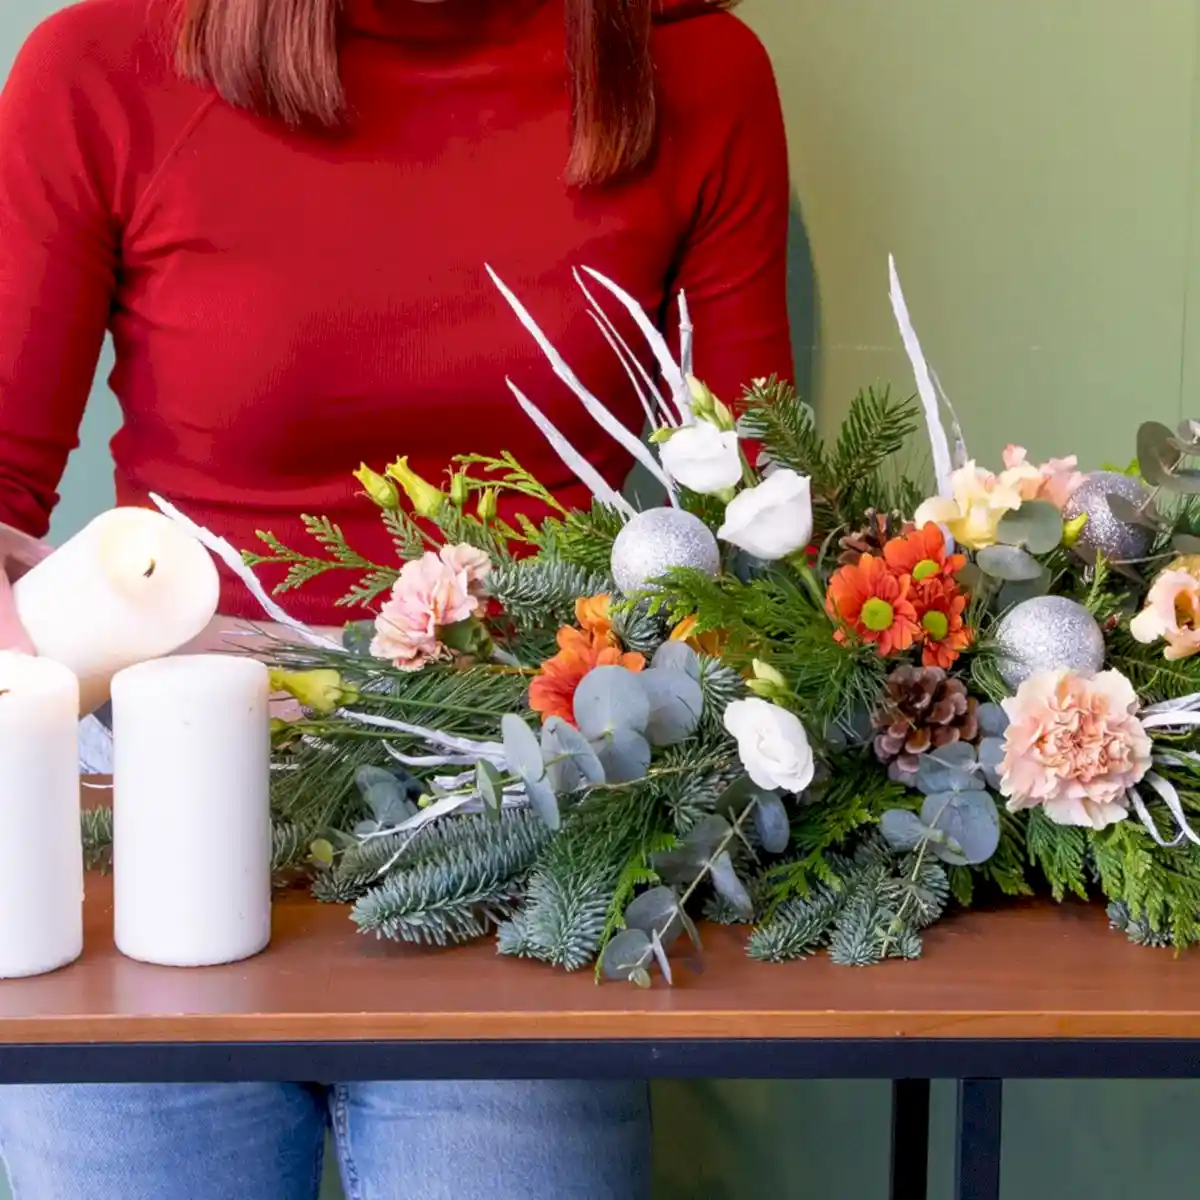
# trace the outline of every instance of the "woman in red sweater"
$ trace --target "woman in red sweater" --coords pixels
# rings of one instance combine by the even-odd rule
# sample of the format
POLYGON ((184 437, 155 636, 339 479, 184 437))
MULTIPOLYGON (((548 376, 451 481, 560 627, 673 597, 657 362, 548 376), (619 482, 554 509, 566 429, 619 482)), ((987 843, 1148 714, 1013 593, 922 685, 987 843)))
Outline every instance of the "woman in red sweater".
MULTIPOLYGON (((779 103, 766 53, 721 0, 88 0, 46 21, 26 43, 0 99, 0 522, 44 537, 107 330, 117 349, 111 381, 125 420, 112 445, 119 502, 137 505, 155 490, 234 543, 249 547, 258 528, 300 541, 297 513, 327 513, 366 549, 380 536, 369 506, 355 498, 351 473, 361 460, 406 453, 419 473, 437 478, 454 452, 511 450, 568 504, 586 498, 509 398, 503 379, 511 376, 616 485, 630 466, 558 382, 483 272, 491 262, 593 391, 637 429, 641 406, 582 303, 571 269, 586 264, 617 280, 654 314, 685 289, 697 334, 696 373, 727 395, 755 376, 791 373, 785 300, 786 154, 779 103)), ((0 1141, 18 1199, 311 1200, 326 1126, 332 1122, 349 1197, 629 1200, 649 1192, 646 1087, 621 1084, 437 1083, 0 1088, 0 1141)), ((314 585, 292 601, 296 617, 333 623, 333 594, 314 585)), ((248 597, 230 580, 220 610, 226 618, 257 615, 248 597)), ((0 594, 0 644, 21 638, 0 594)))

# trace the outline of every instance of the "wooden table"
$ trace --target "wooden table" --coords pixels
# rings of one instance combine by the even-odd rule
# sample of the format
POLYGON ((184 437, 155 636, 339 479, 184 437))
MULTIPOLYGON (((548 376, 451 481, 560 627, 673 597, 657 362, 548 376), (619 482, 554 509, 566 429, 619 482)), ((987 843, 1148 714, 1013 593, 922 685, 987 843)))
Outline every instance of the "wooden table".
POLYGON ((1001 1086, 1003 1078, 1200 1077, 1200 954, 1185 957, 1133 947, 1107 927, 1102 908, 1032 904, 950 918, 928 934, 925 959, 858 970, 835 967, 825 957, 775 968, 745 959, 742 932, 707 928, 708 971, 697 977, 678 970, 677 987, 645 991, 497 957, 491 942, 445 951, 423 951, 365 939, 355 932, 343 908, 316 905, 303 893, 288 893, 276 903, 274 941, 266 953, 245 963, 190 971, 152 967, 125 959, 112 946, 111 882, 94 875, 88 881, 85 954, 79 962, 52 975, 0 984, 0 1082, 164 1081, 422 1078, 884 1078, 894 1080, 893 1198, 924 1198, 930 1078, 959 1080, 958 1200, 998 1200, 1001 1086))

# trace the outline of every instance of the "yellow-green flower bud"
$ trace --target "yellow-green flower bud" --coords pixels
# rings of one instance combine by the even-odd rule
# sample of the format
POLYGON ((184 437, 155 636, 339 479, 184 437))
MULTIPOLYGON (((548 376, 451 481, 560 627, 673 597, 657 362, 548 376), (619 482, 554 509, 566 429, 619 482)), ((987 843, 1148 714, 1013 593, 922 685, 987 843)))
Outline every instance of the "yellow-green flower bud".
POLYGON ((353 687, 345 684, 337 670, 327 668, 296 672, 275 669, 270 672, 270 686, 273 692, 281 692, 291 696, 304 707, 320 715, 330 715, 339 708, 357 699, 357 692, 353 687))
POLYGON ((479 520, 486 523, 495 519, 498 512, 498 496, 495 488, 487 488, 481 493, 477 508, 477 515, 479 520))
POLYGON ((449 498, 447 494, 426 481, 408 466, 408 460, 406 455, 388 466, 385 473, 398 483, 410 501, 413 511, 419 516, 429 519, 435 518, 449 498))
POLYGON ((731 410, 722 402, 715 395, 704 383, 693 376, 688 376, 688 383, 691 396, 691 405, 693 413, 700 419, 714 425, 722 431, 732 431, 735 427, 735 421, 731 410))
POLYGON ((1062 544, 1068 548, 1074 547, 1078 542, 1088 521, 1087 513, 1083 513, 1072 519, 1064 521, 1062 544))
POLYGON ((393 510, 399 507, 399 495, 396 487, 391 480, 371 469, 364 463, 354 473, 355 478, 362 484, 365 494, 383 510, 393 510))
POLYGON ((459 471, 452 475, 450 489, 450 501, 458 508, 462 510, 470 496, 470 485, 466 471, 459 471))
POLYGON ((785 701, 791 694, 784 677, 778 670, 767 663, 757 659, 752 662, 752 678, 747 681, 747 688, 754 694, 764 699, 775 701, 785 701))

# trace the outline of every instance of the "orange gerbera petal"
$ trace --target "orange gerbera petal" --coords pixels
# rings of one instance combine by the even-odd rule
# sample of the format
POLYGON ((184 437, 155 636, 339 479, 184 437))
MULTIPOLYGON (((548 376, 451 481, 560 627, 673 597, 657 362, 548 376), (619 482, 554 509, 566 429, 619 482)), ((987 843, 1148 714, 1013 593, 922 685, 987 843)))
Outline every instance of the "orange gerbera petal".
POLYGON ((938 525, 931 521, 903 536, 891 539, 884 545, 883 554, 887 565, 896 573, 910 575, 917 584, 933 577, 953 577, 966 565, 965 555, 947 553, 944 533, 938 525))
POLYGON ((831 578, 826 597, 826 609, 830 616, 853 631, 861 640, 875 644, 881 657, 909 649, 920 635, 915 609, 909 594, 912 579, 907 575, 896 575, 885 561, 870 554, 863 554, 858 563, 840 568, 831 578))
POLYGON ((624 652, 613 641, 610 634, 601 635, 570 627, 562 627, 557 634, 559 652, 543 664, 531 683, 529 695, 530 707, 541 715, 543 722, 556 715, 574 725, 573 699, 575 692, 583 678, 597 666, 618 665, 635 672, 643 669, 645 661, 641 654, 624 652))
POLYGON ((727 633, 717 630, 712 630, 697 634, 698 618, 694 615, 686 617, 673 628, 670 635, 671 640, 685 643, 697 652, 717 659, 722 655, 727 639, 727 633))
POLYGON ((606 637, 611 633, 612 627, 610 609, 611 598, 609 594, 600 594, 595 596, 577 599, 575 609, 577 624, 586 632, 606 637))

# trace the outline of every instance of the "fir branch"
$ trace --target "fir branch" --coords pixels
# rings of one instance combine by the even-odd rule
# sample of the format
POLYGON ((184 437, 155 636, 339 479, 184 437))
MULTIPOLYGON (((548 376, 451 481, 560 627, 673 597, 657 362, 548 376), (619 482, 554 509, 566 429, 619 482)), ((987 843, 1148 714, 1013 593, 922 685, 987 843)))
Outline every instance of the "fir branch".
POLYGON ((581 598, 610 592, 613 586, 607 577, 557 559, 537 557, 502 565, 494 570, 488 581, 491 593, 519 628, 551 628, 574 623, 576 601, 581 598))
POLYGON ((81 810, 81 831, 85 869, 107 871, 111 866, 111 860, 113 840, 113 811, 111 805, 102 805, 81 810))
POLYGON ((625 516, 617 511, 594 500, 589 510, 574 510, 561 519, 552 518, 543 522, 537 534, 543 553, 595 575, 606 576, 610 575, 612 546, 625 524, 625 516))
POLYGON ((518 818, 500 822, 485 814, 460 819, 473 822, 475 836, 434 859, 393 873, 357 901, 351 915, 361 932, 403 941, 441 945, 475 939, 508 918, 524 892, 524 878, 551 833, 535 814, 523 811, 518 818))
POLYGON ((1077 827, 1061 826, 1050 821, 1040 809, 1030 811, 1026 828, 1026 849, 1030 863, 1042 872, 1050 886, 1054 900, 1061 902, 1068 893, 1086 900, 1088 896, 1086 866, 1088 851, 1088 838, 1083 829, 1077 827))
POLYGON ((272 821, 272 870, 275 874, 300 866, 308 857, 312 838, 300 825, 289 821, 272 821))

